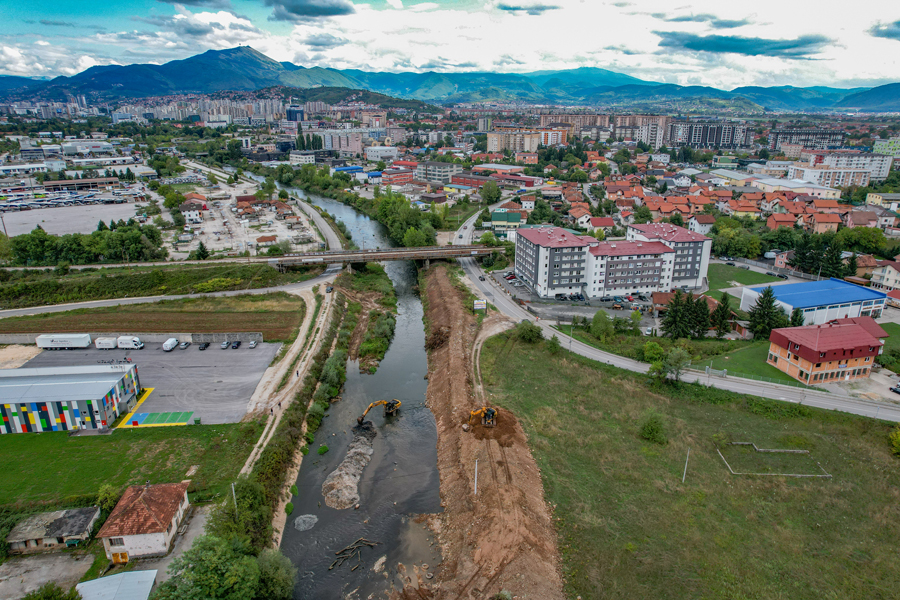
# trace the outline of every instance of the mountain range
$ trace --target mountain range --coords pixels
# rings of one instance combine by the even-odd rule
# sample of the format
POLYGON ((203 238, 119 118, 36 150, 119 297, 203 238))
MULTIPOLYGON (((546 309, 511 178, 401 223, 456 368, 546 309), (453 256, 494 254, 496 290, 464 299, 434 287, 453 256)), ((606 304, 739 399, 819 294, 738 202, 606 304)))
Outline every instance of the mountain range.
POLYGON ((699 99, 751 110, 812 111, 855 109, 877 112, 900 111, 900 83, 870 88, 845 89, 825 87, 742 87, 729 91, 703 86, 683 86, 646 81, 620 73, 593 67, 517 74, 482 72, 447 73, 371 72, 352 69, 308 68, 287 62, 278 62, 249 47, 243 46, 225 50, 213 51, 159 65, 145 64, 96 66, 70 77, 42 80, 11 76, 0 76, 0 96, 60 100, 72 94, 83 94, 96 99, 111 100, 184 93, 209 93, 221 91, 252 91, 274 86, 305 88, 323 87, 361 89, 401 98, 437 103, 485 101, 490 100, 611 106, 631 104, 648 105, 699 99))

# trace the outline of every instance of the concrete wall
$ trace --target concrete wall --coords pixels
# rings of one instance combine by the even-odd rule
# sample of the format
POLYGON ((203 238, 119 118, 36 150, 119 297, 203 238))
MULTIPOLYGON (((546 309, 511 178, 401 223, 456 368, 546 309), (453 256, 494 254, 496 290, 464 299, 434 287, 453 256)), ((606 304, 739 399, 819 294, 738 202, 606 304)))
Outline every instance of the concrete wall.
MULTIPOLYGON (((92 340, 101 337, 136 336, 146 343, 162 343, 173 337, 181 341, 190 341, 194 343, 210 342, 237 341, 247 342, 256 341, 261 344, 264 340, 262 334, 258 332, 220 333, 150 333, 128 332, 90 332, 92 340)), ((38 334, 28 333, 30 334, 0 334, 0 344, 17 344, 34 345, 38 334)))

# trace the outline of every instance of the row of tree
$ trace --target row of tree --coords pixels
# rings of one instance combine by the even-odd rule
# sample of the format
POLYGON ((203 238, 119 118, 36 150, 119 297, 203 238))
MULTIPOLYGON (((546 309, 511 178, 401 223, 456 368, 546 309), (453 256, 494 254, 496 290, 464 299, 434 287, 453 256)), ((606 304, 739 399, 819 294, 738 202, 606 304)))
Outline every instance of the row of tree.
POLYGON ((158 228, 152 225, 141 225, 131 219, 126 223, 122 222, 98 225, 98 229, 90 234, 73 233, 60 236, 49 234, 39 226, 29 233, 13 237, 10 241, 10 253, 13 264, 24 266, 54 266, 61 263, 76 264, 87 264, 107 262, 136 262, 164 260, 169 253, 162 245, 162 235, 158 228))
POLYGON ((715 330, 716 337, 720 339, 731 330, 730 321, 732 314, 729 297, 726 293, 714 310, 710 311, 706 297, 701 295, 694 297, 678 290, 671 299, 661 325, 661 329, 665 336, 675 339, 684 338, 705 339, 711 329, 715 330))

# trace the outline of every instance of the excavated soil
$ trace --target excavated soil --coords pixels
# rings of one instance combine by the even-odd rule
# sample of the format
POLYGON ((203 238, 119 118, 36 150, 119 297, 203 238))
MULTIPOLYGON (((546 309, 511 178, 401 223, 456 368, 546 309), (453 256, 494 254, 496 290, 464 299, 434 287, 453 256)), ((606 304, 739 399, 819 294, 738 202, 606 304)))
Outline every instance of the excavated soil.
POLYGON ((355 506, 360 500, 358 489, 358 484, 363 471, 370 461, 373 453, 373 443, 376 433, 371 422, 367 421, 361 425, 353 428, 354 440, 350 443, 346 456, 339 466, 324 480, 322 487, 322 492, 327 506, 337 509, 345 509, 355 506))
POLYGON ((557 536, 544 498, 540 473, 528 448, 524 432, 512 414, 500 408, 496 428, 484 429, 479 422, 468 432, 462 431, 471 411, 479 406, 473 386, 472 356, 477 328, 474 317, 464 310, 461 296, 451 283, 444 267, 439 265, 426 275, 427 319, 430 326, 430 339, 440 340, 429 353, 429 383, 426 401, 436 417, 438 433, 438 463, 443 514, 428 516, 429 525, 439 540, 444 561, 430 583, 436 598, 488 598, 504 589, 521 598, 564 599, 558 565, 557 536), (478 488, 475 496, 475 466, 478 459, 478 488))
POLYGON ((11 369, 18 368, 22 366, 41 352, 41 349, 34 346, 20 345, 16 344, 3 347, 0 347, 0 369, 11 369))

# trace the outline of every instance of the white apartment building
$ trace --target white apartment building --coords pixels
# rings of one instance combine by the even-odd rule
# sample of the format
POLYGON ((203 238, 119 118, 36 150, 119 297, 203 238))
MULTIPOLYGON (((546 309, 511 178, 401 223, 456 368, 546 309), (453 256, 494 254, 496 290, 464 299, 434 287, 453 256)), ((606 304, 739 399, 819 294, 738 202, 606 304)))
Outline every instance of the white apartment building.
POLYGON ((883 140, 875 141, 873 148, 874 153, 883 155, 887 155, 900 160, 900 137, 883 140))
POLYGON ((389 146, 373 146, 365 148, 365 152, 366 160, 371 161, 381 161, 394 160, 398 158, 399 154, 398 148, 389 146))
POLYGON ((661 242, 675 251, 675 257, 671 279, 671 286, 693 289, 702 287, 707 279, 712 240, 705 236, 671 224, 661 223, 657 224, 639 224, 629 225, 626 231, 626 237, 627 241, 644 242, 661 242))
POLYGON ((487 152, 491 153, 500 152, 504 150, 509 150, 513 152, 535 152, 542 141, 542 133, 537 131, 499 131, 487 133, 487 152))
POLYGON ((291 165, 315 164, 315 153, 312 151, 301 151, 295 150, 290 152, 289 157, 289 161, 291 165))
POLYGON ((806 166, 814 167, 823 166, 835 169, 862 169, 870 172, 870 180, 875 181, 882 181, 889 176, 894 157, 882 154, 855 152, 835 152, 831 153, 813 152, 803 152, 801 156, 801 162, 806 166))
POLYGON ((812 166, 792 165, 787 171, 787 180, 797 180, 809 182, 819 186, 834 188, 840 188, 853 185, 864 187, 868 185, 872 174, 868 169, 854 168, 836 168, 823 165, 812 166))

